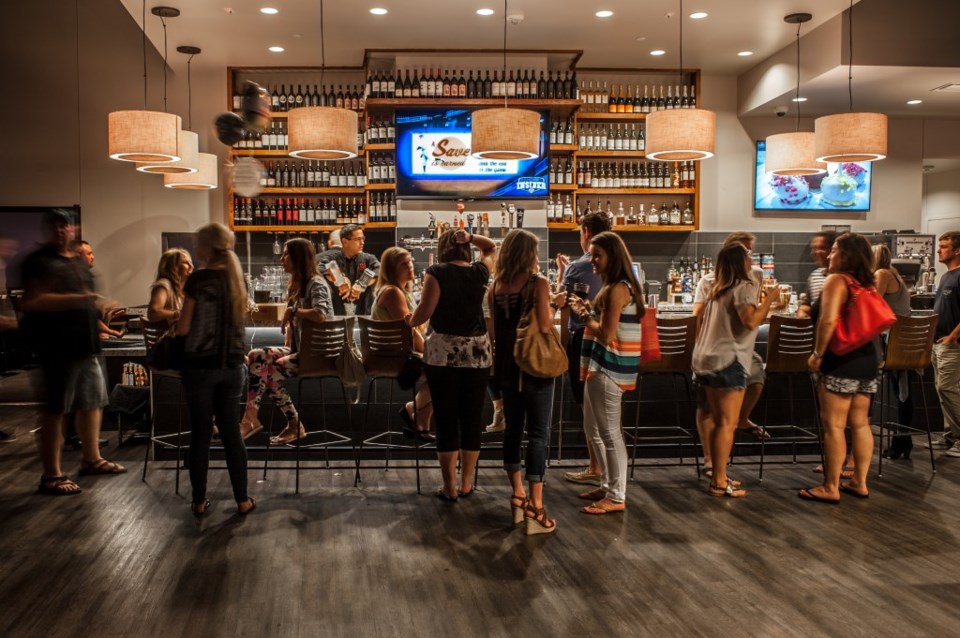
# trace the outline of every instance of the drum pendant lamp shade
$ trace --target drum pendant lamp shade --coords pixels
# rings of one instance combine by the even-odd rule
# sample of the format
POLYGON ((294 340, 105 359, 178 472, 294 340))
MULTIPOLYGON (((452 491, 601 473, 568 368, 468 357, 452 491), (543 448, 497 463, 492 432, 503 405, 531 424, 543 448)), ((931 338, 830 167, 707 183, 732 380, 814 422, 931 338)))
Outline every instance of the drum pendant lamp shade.
POLYGON ((217 188, 218 182, 218 159, 216 155, 205 153, 198 153, 198 172, 188 174, 170 174, 164 175, 164 184, 166 188, 190 190, 211 190, 217 188))
POLYGON ((358 116, 356 112, 342 108, 326 107, 304 107, 291 110, 288 115, 289 155, 300 159, 333 160, 345 160, 358 156, 357 128, 358 124, 358 116))
POLYGON ((471 156, 479 158, 497 160, 525 160, 539 157, 541 131, 540 114, 531 110, 508 108, 492 108, 474 112, 471 116, 471 156))
POLYGON ((693 108, 686 109, 658 110, 647 115, 646 120, 646 158, 661 161, 697 161, 711 157, 715 154, 716 113, 708 110, 693 108))
POLYGON ((168 113, 140 110, 111 111, 108 115, 108 151, 110 158, 124 161, 162 163, 180 161, 181 157, 179 149, 179 133, 181 129, 181 117, 168 113))
POLYGON ((816 139, 815 150, 816 160, 826 162, 868 162, 885 159, 887 152, 888 119, 885 114, 856 112, 822 116, 815 121, 815 133, 816 139))
POLYGON ((765 172, 785 176, 801 176, 814 175, 826 171, 827 167, 825 163, 816 161, 815 146, 815 132, 794 132, 767 136, 766 142, 765 172))
POLYGON ((180 130, 180 150, 181 160, 173 162, 157 163, 153 162, 137 163, 136 170, 142 172, 156 174, 186 174, 198 172, 198 149, 199 141, 197 133, 190 131, 180 130))

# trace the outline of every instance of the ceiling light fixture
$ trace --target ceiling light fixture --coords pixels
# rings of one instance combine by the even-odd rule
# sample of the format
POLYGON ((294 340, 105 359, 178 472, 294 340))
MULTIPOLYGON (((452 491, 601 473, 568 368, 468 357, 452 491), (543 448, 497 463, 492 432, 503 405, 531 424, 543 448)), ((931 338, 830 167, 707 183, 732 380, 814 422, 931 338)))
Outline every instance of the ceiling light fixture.
MULTIPOLYGON (((299 107, 288 112, 289 155, 300 159, 347 160, 358 156, 357 132, 358 124, 358 114, 352 110, 327 106, 299 107)), ((324 83, 325 63, 324 18, 324 2, 320 0, 321 87, 324 83)))
POLYGON ((487 8, 481 8, 476 11, 477 14, 483 16, 490 16, 494 14, 495 12, 494 10, 487 8))
POLYGON ((744 50, 737 53, 738 56, 743 57, 748 57, 754 55, 753 51, 744 50))
POLYGON ((613 11, 607 10, 600 10, 595 13, 595 16, 599 18, 608 18, 613 16, 614 15, 613 11))
MULTIPOLYGON (((539 157, 541 138, 540 114, 531 110, 508 108, 506 91, 504 91, 504 108, 493 108, 476 111, 471 114, 471 155, 478 158, 500 160, 524 160, 539 157)), ((503 77, 506 77, 507 55, 507 0, 504 0, 503 43, 503 77)))
POLYGON ((689 15, 689 18, 696 20, 704 19, 704 18, 708 17, 708 13, 704 12, 694 12, 689 15))
POLYGON ((279 46, 272 46, 267 49, 271 52, 278 53, 286 51, 283 47, 279 46))
MULTIPOLYGON (((696 107, 694 103, 688 108, 658 110, 646 116, 646 158, 661 161, 698 161, 714 156, 715 149, 716 113, 696 107)), ((679 72, 681 84, 687 83, 683 73, 683 21, 679 19, 679 72)), ((683 0, 679 0, 679 15, 683 16, 683 0)))
MULTIPOLYGON (((168 166, 188 168, 191 170, 173 171, 161 171, 173 177, 198 173, 200 168, 199 147, 199 141, 198 134, 190 130, 181 131, 181 146, 184 150, 183 159, 168 166)), ((193 46, 178 46, 177 51, 189 56, 187 60, 188 110, 188 129, 192 129, 192 84, 191 65, 193 57, 201 53, 201 49, 193 46)), ((173 188, 181 187, 172 184, 180 184, 178 180, 173 179, 169 182, 165 179, 164 185, 173 188)), ((216 186, 216 173, 214 169, 214 189, 216 186)))
POLYGON ((853 112, 852 74, 853 60, 853 0, 851 0, 848 13, 849 50, 848 78, 849 112, 819 117, 815 122, 816 151, 817 161, 842 162, 866 162, 882 160, 886 157, 887 151, 888 117, 883 113, 853 112))
POLYGON ((797 176, 814 175, 825 171, 826 165, 816 160, 814 132, 800 132, 800 102, 804 100, 800 96, 800 36, 802 24, 812 20, 812 15, 808 13, 793 13, 784 17, 785 23, 797 25, 796 38, 796 89, 793 101, 797 102, 796 115, 796 132, 771 135, 766 138, 765 170, 769 173, 786 176, 797 176))
POLYGON ((144 74, 144 97, 142 110, 128 110, 114 111, 108 114, 108 153, 110 158, 130 162, 173 162, 181 159, 179 144, 179 133, 181 126, 181 118, 173 114, 146 110, 147 98, 146 45, 145 22, 145 0, 142 1, 142 54, 144 74))
POLYGON ((923 101, 919 99, 912 99, 905 102, 909 105, 917 105, 922 103, 923 101))
POLYGON ((279 13, 279 10, 275 8, 269 7, 264 7, 260 9, 260 12, 267 15, 274 15, 279 13))
POLYGON ((181 190, 209 190, 216 189, 218 184, 218 160, 216 155, 205 153, 198 153, 198 172, 190 174, 170 175, 164 175, 164 187, 181 190))
POLYGON ((374 15, 386 15, 388 12, 388 10, 384 8, 376 7, 378 8, 372 8, 368 11, 374 15))
POLYGON ((808 98, 800 96, 796 97, 793 97, 791 101, 800 103, 808 101, 808 98))
POLYGON ((666 51, 665 50, 657 49, 658 50, 654 50, 650 51, 650 55, 653 56, 661 56, 665 55, 666 51))

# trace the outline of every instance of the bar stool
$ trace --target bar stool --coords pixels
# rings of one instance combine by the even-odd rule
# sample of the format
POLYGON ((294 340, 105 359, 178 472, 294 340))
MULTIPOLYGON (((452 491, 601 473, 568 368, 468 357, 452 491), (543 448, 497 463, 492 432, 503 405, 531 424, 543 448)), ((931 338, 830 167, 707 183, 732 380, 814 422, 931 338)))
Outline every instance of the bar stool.
MULTIPOLYGON (((303 389, 306 382, 317 379, 320 383, 320 406, 322 429, 307 431, 305 438, 322 437, 319 442, 303 443, 304 439, 299 438, 295 441, 284 445, 295 449, 295 493, 299 493, 299 484, 301 464, 301 450, 323 448, 325 455, 325 467, 330 469, 329 451, 331 447, 349 443, 355 457, 355 445, 350 437, 327 429, 326 403, 323 391, 323 380, 328 379, 336 379, 340 387, 347 416, 348 432, 352 430, 351 404, 337 370, 336 361, 345 351, 347 340, 347 333, 351 328, 347 318, 337 318, 320 322, 304 321, 301 330, 298 358, 297 395, 302 412, 305 405, 303 389)), ((268 441, 267 454, 264 463, 264 477, 269 457, 270 446, 268 441)))
POLYGON ((694 400, 691 381, 692 357, 697 328, 697 316, 677 318, 657 317, 657 327, 661 356, 659 360, 640 364, 637 387, 636 418, 632 431, 633 443, 631 463, 631 479, 633 478, 638 447, 662 447, 675 444, 678 450, 678 463, 658 464, 664 466, 684 465, 683 446, 688 442, 693 445, 695 465, 698 476, 700 472, 699 457, 697 446, 696 430, 679 425, 685 421, 681 418, 681 404, 691 406, 694 400), (673 379, 675 422, 674 426, 640 426, 643 382, 650 375, 668 375, 673 379), (686 396, 681 398, 677 385, 678 378, 683 384, 686 396), (643 444, 638 442, 642 439, 646 440, 643 444))
MULTIPOLYGON (((180 373, 175 370, 160 370, 148 365, 150 388, 150 408, 151 416, 150 435, 147 443, 142 474, 142 481, 146 481, 150 453, 154 444, 164 448, 176 450, 175 494, 179 494, 180 472, 182 463, 183 435, 183 406, 185 402, 180 373), (176 406, 178 418, 176 433, 157 434, 157 416, 161 405, 176 406), (177 385, 179 401, 162 403, 158 399, 164 382, 173 382, 177 385)), ((167 321, 150 321, 142 320, 142 326, 144 342, 147 352, 168 332, 170 327, 167 321)))
MULTIPOLYGON (((355 485, 360 482, 360 465, 364 445, 383 448, 386 452, 384 469, 389 470, 390 451, 395 449, 414 450, 417 481, 417 494, 421 492, 419 456, 420 446, 418 439, 414 439, 412 444, 394 441, 395 437, 403 433, 392 429, 394 397, 394 383, 411 355, 412 351, 412 330, 403 320, 379 321, 358 315, 357 319, 360 331, 360 347, 363 366, 368 378, 367 396, 356 459, 355 485), (386 431, 364 439, 375 384, 379 380, 390 380, 390 385, 386 431)), ((416 411, 416 386, 411 391, 411 397, 416 411)))
POLYGON ((921 372, 930 365, 933 342, 938 314, 922 317, 911 317, 899 316, 889 333, 886 352, 881 372, 879 440, 880 444, 878 467, 878 476, 882 476, 884 430, 906 430, 912 432, 926 432, 927 436, 932 471, 937 472, 931 443, 930 416, 921 372), (908 375, 908 384, 910 372, 915 375, 919 385, 924 409, 925 429, 906 424, 887 422, 885 418, 889 381, 893 373, 904 373, 908 375))
MULTIPOLYGON (((770 329, 765 368, 767 375, 767 383, 764 389, 764 426, 771 434, 769 444, 790 444, 792 448, 792 462, 797 463, 797 445, 804 443, 821 443, 820 424, 815 383, 809 373, 808 360, 815 348, 815 326, 812 319, 773 315, 770 320, 770 329), (802 377, 805 383, 809 385, 814 400, 814 416, 817 432, 813 432, 796 424, 795 401, 793 381, 798 376, 802 377), (785 377, 788 384, 789 424, 769 425, 770 381, 777 377, 785 377), (789 430, 793 436, 776 437, 772 435, 778 430, 789 430)), ((762 481, 765 456, 765 448, 768 443, 765 438, 760 440, 761 450, 759 468, 759 480, 762 481)), ((822 444, 819 450, 822 464, 822 444)))

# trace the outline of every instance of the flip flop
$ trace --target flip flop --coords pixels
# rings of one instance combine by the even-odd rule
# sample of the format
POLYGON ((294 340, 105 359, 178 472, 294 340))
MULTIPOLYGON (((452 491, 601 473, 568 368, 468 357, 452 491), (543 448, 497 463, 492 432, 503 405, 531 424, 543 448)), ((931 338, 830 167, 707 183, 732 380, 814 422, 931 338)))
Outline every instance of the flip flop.
POLYGON ((712 481, 708 486, 708 492, 711 496, 733 498, 744 498, 747 494, 747 490, 739 488, 740 482, 728 479, 725 486, 715 485, 712 481))
POLYGON ((799 498, 810 501, 835 505, 839 504, 840 499, 832 499, 818 496, 810 491, 811 490, 805 488, 800 490, 798 493, 799 498))
POLYGON ((79 494, 83 491, 76 483, 72 481, 65 475, 50 477, 42 476, 38 487, 37 492, 41 494, 55 496, 67 496, 79 494))
POLYGON ((591 515, 605 515, 611 513, 620 513, 625 512, 626 507, 618 508, 611 506, 608 502, 601 500, 584 507, 579 510, 583 513, 591 515))
POLYGON ((78 474, 82 476, 99 475, 112 475, 125 473, 128 470, 120 464, 102 458, 93 463, 82 461, 78 474))
POLYGON ((864 499, 869 498, 869 493, 863 493, 859 491, 848 483, 842 483, 839 487, 840 491, 853 496, 857 498, 864 499))

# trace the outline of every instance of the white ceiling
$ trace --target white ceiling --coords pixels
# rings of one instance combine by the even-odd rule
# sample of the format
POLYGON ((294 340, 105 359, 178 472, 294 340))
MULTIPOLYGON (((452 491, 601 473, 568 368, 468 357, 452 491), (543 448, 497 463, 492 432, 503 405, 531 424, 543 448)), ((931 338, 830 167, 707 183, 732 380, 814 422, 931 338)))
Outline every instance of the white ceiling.
MULTIPOLYGON (((159 51, 163 51, 163 32, 160 19, 149 12, 153 6, 169 6, 181 10, 181 16, 167 20, 171 67, 178 69, 186 63, 183 55, 174 53, 177 45, 195 45, 204 51, 192 61, 195 68, 222 68, 228 66, 320 66, 320 5, 319 0, 147 0, 146 33, 159 51), (277 15, 264 15, 258 10, 268 5, 280 10, 277 15), (267 48, 275 45, 285 47, 284 53, 270 53, 267 48)), ((679 68, 679 0, 510 0, 507 14, 523 14, 523 21, 508 28, 509 49, 572 49, 585 51, 580 67, 679 68), (614 11, 612 18, 600 19, 593 14, 602 8, 614 11), (668 51, 662 58, 648 55, 654 48, 668 51)), ((326 64, 333 66, 360 66, 365 49, 501 49, 503 41, 503 0, 326 0, 324 6, 326 64), (368 13, 374 6, 388 9, 388 15, 376 16, 368 13), (476 10, 484 7, 496 10, 491 17, 478 16, 476 10)), ((708 73, 738 75, 795 39, 795 27, 782 22, 785 15, 802 10, 813 14, 813 20, 803 26, 807 32, 847 9, 850 0, 683 0, 683 12, 708 11, 706 20, 683 19, 684 68, 698 68, 708 73), (743 49, 755 52, 753 57, 737 57, 743 49)), ((120 0, 140 25, 142 0, 120 0)))

